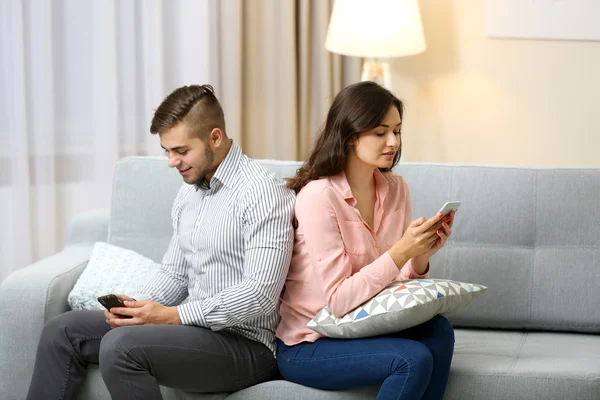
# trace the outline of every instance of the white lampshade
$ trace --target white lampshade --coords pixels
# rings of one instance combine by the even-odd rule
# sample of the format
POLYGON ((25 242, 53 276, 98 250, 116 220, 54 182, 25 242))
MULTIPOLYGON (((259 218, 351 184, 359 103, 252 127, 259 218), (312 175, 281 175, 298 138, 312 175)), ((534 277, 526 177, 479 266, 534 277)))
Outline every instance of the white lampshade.
POLYGON ((405 56, 416 54, 425 51, 426 47, 420 14, 417 0, 336 0, 334 4, 325 44, 325 48, 331 52, 350 56, 379 58, 405 56))

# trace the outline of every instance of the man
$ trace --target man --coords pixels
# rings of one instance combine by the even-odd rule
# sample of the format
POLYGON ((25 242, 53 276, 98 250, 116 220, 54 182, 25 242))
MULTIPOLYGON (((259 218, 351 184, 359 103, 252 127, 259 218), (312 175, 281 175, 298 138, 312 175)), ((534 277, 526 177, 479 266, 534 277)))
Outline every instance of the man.
POLYGON ((274 333, 278 319, 278 300, 288 271, 293 244, 292 222, 294 195, 284 182, 241 153, 240 147, 226 136, 224 113, 210 85, 176 88, 155 111, 150 131, 160 136, 160 143, 167 153, 169 167, 177 168, 186 184, 179 190, 172 211, 174 233, 158 274, 139 294, 117 295, 127 305, 106 311, 70 311, 48 321, 42 332, 28 399, 75 399, 84 379, 87 363, 98 363, 105 383, 113 399, 162 399, 159 385, 197 392, 231 392, 271 379, 276 373, 274 333), (189 302, 181 303, 189 294, 189 302))

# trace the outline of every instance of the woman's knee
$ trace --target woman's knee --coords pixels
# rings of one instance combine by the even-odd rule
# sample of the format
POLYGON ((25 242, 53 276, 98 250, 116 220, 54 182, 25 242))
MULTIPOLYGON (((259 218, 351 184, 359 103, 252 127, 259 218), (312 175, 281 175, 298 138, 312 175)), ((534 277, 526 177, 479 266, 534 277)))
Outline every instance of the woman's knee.
POLYGON ((401 372, 403 373, 407 372, 421 376, 430 376, 434 365, 434 359, 432 354, 428 347, 419 342, 414 342, 410 345, 398 350, 394 358, 392 365, 392 374, 401 372))
POLYGON ((445 344, 454 346, 455 340, 454 328, 447 318, 439 315, 430 320, 430 325, 431 323, 430 329, 434 331, 439 340, 445 344))

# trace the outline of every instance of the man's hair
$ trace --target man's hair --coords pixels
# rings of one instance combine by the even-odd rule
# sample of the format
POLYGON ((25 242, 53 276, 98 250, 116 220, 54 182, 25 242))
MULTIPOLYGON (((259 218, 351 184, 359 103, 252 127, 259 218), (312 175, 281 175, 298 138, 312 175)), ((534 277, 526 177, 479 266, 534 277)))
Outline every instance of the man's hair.
POLYGON ((185 123, 191 130, 196 135, 202 139, 206 139, 208 135, 214 128, 218 128, 225 134, 225 126, 224 113, 211 85, 192 85, 180 87, 167 96, 156 110, 153 117, 150 129, 151 134, 161 134, 172 128, 176 125, 181 122, 185 123))

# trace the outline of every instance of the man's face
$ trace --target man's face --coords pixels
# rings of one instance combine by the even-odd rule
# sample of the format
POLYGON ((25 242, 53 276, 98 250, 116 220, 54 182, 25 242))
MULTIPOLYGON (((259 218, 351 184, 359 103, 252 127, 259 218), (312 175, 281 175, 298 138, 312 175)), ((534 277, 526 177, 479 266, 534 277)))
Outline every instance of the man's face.
POLYGON ((199 138, 196 134, 192 133, 184 123, 180 122, 172 128, 160 135, 160 144, 167 154, 169 167, 177 168, 183 179, 186 183, 200 185, 204 183, 208 176, 211 177, 215 170, 214 162, 215 158, 215 154, 209 143, 199 138))

